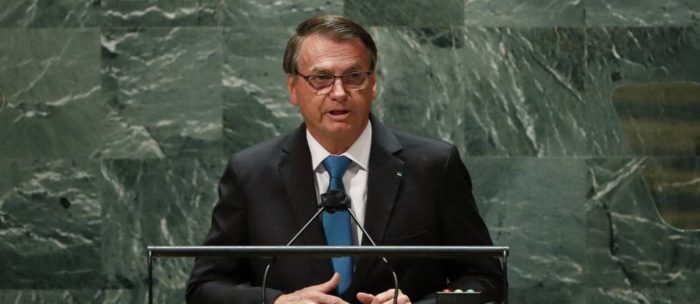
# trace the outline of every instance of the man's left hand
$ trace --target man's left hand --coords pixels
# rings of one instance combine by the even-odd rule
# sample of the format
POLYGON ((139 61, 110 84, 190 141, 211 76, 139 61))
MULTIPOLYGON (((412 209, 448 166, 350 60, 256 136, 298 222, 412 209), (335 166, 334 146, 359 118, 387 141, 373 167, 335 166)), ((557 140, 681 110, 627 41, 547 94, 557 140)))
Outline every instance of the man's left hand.
MULTIPOLYGON (((386 291, 376 295, 360 292, 356 294, 357 298, 361 303, 366 304, 392 304, 394 303, 393 299, 394 295, 394 289, 390 289, 386 291)), ((410 304, 411 302, 408 296, 404 295, 399 289, 398 297, 396 303, 399 304, 410 304)))

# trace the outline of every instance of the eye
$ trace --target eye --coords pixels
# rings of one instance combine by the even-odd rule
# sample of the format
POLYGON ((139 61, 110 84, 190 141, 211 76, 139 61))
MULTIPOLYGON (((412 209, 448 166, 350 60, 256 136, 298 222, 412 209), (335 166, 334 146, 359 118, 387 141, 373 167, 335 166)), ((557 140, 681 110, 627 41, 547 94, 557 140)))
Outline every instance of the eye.
POLYGON ((332 75, 320 74, 318 75, 314 75, 309 77, 311 81, 326 81, 330 80, 334 78, 332 75))
POLYGON ((345 83, 346 82, 350 84, 356 84, 364 82, 365 76, 366 78, 366 73, 360 72, 351 72, 353 73, 348 73, 343 75, 343 79, 345 83))
POLYGON ((348 79, 356 79, 360 78, 361 74, 362 73, 356 72, 351 72, 353 73, 349 73, 345 75, 348 79))

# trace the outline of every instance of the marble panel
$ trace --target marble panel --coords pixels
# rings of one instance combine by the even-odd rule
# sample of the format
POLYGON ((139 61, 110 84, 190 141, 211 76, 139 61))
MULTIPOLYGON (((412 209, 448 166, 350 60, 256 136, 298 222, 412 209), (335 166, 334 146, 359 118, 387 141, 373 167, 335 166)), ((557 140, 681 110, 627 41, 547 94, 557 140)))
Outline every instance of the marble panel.
POLYGON ((132 0, 92 0, 99 3, 100 7, 100 25, 104 27, 118 27, 122 26, 137 27, 172 26, 214 26, 220 24, 221 14, 221 4, 219 0, 140 0, 136 1, 132 0))
POLYGON ((304 1, 284 0, 222 0, 223 10, 223 25, 238 28, 248 28, 256 30, 261 27, 281 27, 288 26, 295 27, 302 21, 310 17, 321 14, 332 14, 341 15, 343 12, 343 1, 311 0, 304 1))
POLYGON ((694 303, 696 299, 696 287, 700 282, 700 266, 697 262, 700 258, 700 231, 682 231, 668 225, 660 217, 642 173, 647 164, 646 158, 618 158, 614 159, 591 159, 587 161, 591 183, 587 206, 586 219, 588 228, 586 253, 589 261, 588 281, 591 287, 588 293, 591 301, 609 303, 694 303))
POLYGON ((365 26, 400 26, 423 27, 448 26, 460 26, 464 24, 464 12, 465 10, 463 0, 448 0, 440 1, 438 6, 434 2, 419 0, 387 0, 381 1, 359 0, 345 0, 344 15, 365 26))
POLYGON ((272 27, 268 28, 260 28, 255 31, 226 30, 225 35, 225 56, 223 69, 224 101, 225 106, 223 118, 224 125, 225 149, 227 153, 232 153, 277 135, 285 133, 301 124, 302 120, 296 108, 288 102, 288 97, 286 83, 286 76, 282 67, 282 58, 286 44, 294 29, 290 27, 272 27))
MULTIPOLYGON (((45 304, 65 303, 66 304, 101 304, 148 303, 147 296, 144 290, 122 289, 57 289, 43 290, 21 289, 19 290, 0 290, 0 302, 5 303, 22 303, 45 304)), ((184 291, 180 289, 163 289, 154 289, 154 303, 184 303, 184 291)))
POLYGON ((659 200, 687 193, 695 180, 686 181, 686 187, 669 188, 662 192, 655 186, 660 182, 650 180, 649 170, 657 170, 657 166, 672 163, 679 166, 688 165, 687 159, 615 158, 570 159, 564 158, 466 158, 472 178, 474 195, 496 245, 511 246, 509 262, 510 300, 515 303, 547 303, 554 302, 577 303, 694 303, 694 290, 700 281, 700 266, 697 262, 700 257, 700 230, 683 230, 670 226, 662 218, 656 206, 659 200))
POLYGON ((127 138, 128 130, 108 120, 111 111, 103 104, 100 70, 99 32, 93 29, 1 29, 0 34, 0 82, 0 141, 0 158, 88 158, 104 148, 107 143, 113 140, 127 138))
MULTIPOLYGON (((101 234, 103 263, 102 268, 109 288, 131 290, 122 297, 145 298, 147 270, 146 265, 146 247, 150 245, 158 246, 173 245, 200 245, 209 229, 211 213, 216 202, 218 181, 225 165, 225 160, 176 159, 178 160, 116 160, 104 161, 100 170, 105 183, 102 192, 104 202, 103 211, 104 221, 101 234)), ((169 258, 157 260, 154 266, 155 288, 161 296, 166 296, 171 292, 178 291, 181 300, 184 295, 184 289, 194 258, 169 258)))
POLYGON ((584 30, 575 28, 466 28, 372 28, 379 50, 378 79, 380 91, 374 108, 389 125, 452 142, 468 155, 475 156, 578 156, 616 154, 623 147, 614 129, 617 125, 609 101, 591 102, 584 97, 584 30))
MULTIPOLYGON (((692 148, 684 148, 680 150, 662 146, 669 139, 662 134, 673 134, 675 129, 681 134, 693 133, 682 130, 688 128, 697 129, 697 119, 689 119, 664 121, 663 115, 671 115, 671 104, 664 105, 663 100, 654 101, 648 111, 643 109, 641 103, 629 102, 632 95, 618 95, 621 100, 613 105, 613 93, 617 86, 637 85, 637 92, 643 96, 651 93, 638 91, 651 86, 664 86, 668 83, 700 81, 700 61, 696 60, 700 54, 700 36, 696 27, 661 27, 657 28, 592 28, 587 30, 586 87, 585 93, 587 101, 593 104, 607 105, 609 114, 601 113, 612 125, 609 130, 614 130, 615 137, 625 143, 620 155, 695 155, 692 148), (629 117, 641 111, 649 114, 634 122, 635 126, 629 126, 629 117), (642 136, 643 141, 638 140, 637 136, 642 136), (621 132, 627 130, 633 132, 621 132)), ((687 103, 694 109, 699 101, 691 102, 693 98, 689 95, 687 103)))
POLYGON ((0 27, 17 28, 25 28, 29 27, 36 28, 61 27, 93 27, 99 25, 99 17, 98 19, 100 0, 54 0, 50 1, 32 0, 5 0, 0 3, 0 27))
POLYGON ((87 303, 115 303, 106 301, 104 296, 105 292, 98 290, 83 289, 67 290, 34 290, 28 289, 26 290, 0 290, 0 302, 5 303, 26 303, 43 304, 64 303, 68 304, 87 303))
MULTIPOLYGON (((104 29, 102 38, 103 86, 109 107, 115 113, 109 119, 135 132, 132 141, 140 140, 139 148, 144 151, 143 157, 173 157, 209 155, 220 158, 222 149, 222 102, 221 65, 222 61, 221 28, 176 28, 104 29)), ((114 141, 97 156, 105 158, 116 158, 133 157, 130 149, 126 149, 118 141, 114 141)))
POLYGON ((545 27, 584 26, 584 8, 583 1, 577 0, 562 1, 558 0, 513 0, 501 1, 479 0, 464 0, 465 18, 465 24, 469 26, 532 27, 545 27))
POLYGON ((94 162, 70 160, 52 161, 28 160, 1 160, 0 165, 0 211, 0 274, 0 289, 95 288, 102 286, 104 282, 101 270, 101 250, 102 242, 100 232, 102 225, 100 194, 98 188, 100 178, 98 164, 94 162))
POLYGON ((591 263, 590 280, 593 289, 591 300, 609 303, 692 303, 695 298, 695 288, 700 282, 700 266, 697 262, 700 257, 700 231, 683 231, 673 228, 662 221, 642 177, 641 171, 646 167, 647 162, 645 158, 632 158, 630 159, 593 159, 589 161, 591 179, 594 183, 589 196, 589 205, 586 217, 588 222, 597 224, 591 225, 587 239, 589 258, 597 263, 591 263))
POLYGON ((677 0, 655 1, 646 1, 642 2, 633 0, 583 0, 586 11, 586 25, 591 26, 642 26, 646 27, 659 26, 672 26, 697 24, 698 5, 696 0, 677 0))
POLYGON ((581 159, 551 158, 467 158, 466 162, 472 179, 475 198, 495 244, 510 247, 510 255, 508 260, 509 300, 513 303, 586 303, 582 295, 586 282, 587 261, 585 256, 586 240, 585 204, 588 187, 585 161, 581 159))

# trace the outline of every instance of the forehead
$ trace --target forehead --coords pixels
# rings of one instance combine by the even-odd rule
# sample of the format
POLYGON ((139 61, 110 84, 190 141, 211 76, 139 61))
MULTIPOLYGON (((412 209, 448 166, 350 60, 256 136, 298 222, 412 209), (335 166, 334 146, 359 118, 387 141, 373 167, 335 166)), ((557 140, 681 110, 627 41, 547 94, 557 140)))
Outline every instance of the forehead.
POLYGON ((320 70, 341 70, 353 68, 368 69, 370 64, 370 60, 369 51, 359 38, 343 40, 334 39, 320 34, 313 34, 304 39, 300 45, 298 61, 298 68, 303 71, 320 70))

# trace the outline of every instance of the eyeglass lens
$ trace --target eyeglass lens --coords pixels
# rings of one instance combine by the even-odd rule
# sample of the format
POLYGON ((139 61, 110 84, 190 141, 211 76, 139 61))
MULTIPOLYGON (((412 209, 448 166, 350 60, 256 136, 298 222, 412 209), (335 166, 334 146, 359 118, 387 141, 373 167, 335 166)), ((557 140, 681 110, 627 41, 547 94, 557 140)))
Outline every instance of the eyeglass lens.
POLYGON ((316 75, 308 76, 307 80, 315 89, 320 90, 325 89, 333 85, 336 78, 341 78, 343 86, 347 89, 356 90, 362 89, 366 86, 366 81, 370 73, 371 72, 353 72, 351 73, 347 73, 339 76, 331 75, 316 75))

